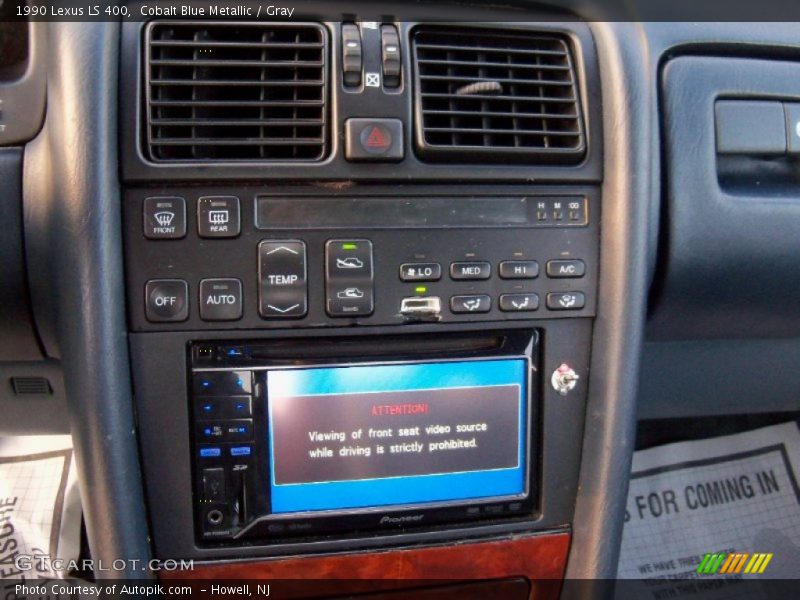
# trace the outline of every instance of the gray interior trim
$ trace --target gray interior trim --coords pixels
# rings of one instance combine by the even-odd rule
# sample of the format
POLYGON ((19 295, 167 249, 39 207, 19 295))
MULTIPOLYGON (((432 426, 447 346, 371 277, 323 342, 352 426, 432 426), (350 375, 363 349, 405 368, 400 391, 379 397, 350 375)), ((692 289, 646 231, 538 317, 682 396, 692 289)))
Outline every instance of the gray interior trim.
POLYGON ((644 345, 639 392, 638 419, 655 419, 794 411, 800 407, 800 380, 789 366, 800 364, 800 338, 778 339, 713 340, 668 342, 649 342, 644 345))
POLYGON ((598 309, 592 348, 588 399, 579 486, 575 510, 574 531, 567 572, 567 579, 609 579, 616 575, 630 463, 634 444, 636 387, 646 299, 648 231, 652 179, 641 175, 655 173, 651 149, 652 127, 651 116, 656 104, 647 83, 651 80, 646 50, 641 45, 641 26, 635 23, 593 24, 593 30, 598 42, 603 98, 606 165, 602 197, 603 222, 598 309))
MULTIPOLYGON (((44 129, 26 151, 25 177, 26 237, 30 265, 39 285, 32 285, 34 294, 45 294, 57 303, 52 312, 55 340, 61 352, 84 513, 92 558, 110 564, 115 559, 148 560, 150 556, 142 488, 135 435, 125 319, 119 183, 117 149, 117 102, 119 27, 117 23, 74 23, 48 23, 49 47, 48 99, 49 108, 44 129)), ((97 572, 99 578, 141 578, 147 574, 129 564, 126 570, 97 572)))

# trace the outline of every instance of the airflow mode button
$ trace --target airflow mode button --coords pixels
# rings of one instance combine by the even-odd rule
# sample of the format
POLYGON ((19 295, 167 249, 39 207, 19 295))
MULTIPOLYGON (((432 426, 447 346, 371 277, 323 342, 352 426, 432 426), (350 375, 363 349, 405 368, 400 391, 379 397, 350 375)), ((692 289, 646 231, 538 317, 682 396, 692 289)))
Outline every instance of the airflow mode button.
POLYGON ((269 240, 259 243, 259 269, 260 291, 259 313, 263 318, 296 318, 304 316, 307 311, 306 247, 304 242, 296 240, 280 241, 269 240))
POLYGON ((374 309, 373 270, 373 250, 371 241, 364 239, 345 240, 336 239, 327 241, 325 248, 326 256, 326 311, 330 317, 355 317, 371 315, 374 309))

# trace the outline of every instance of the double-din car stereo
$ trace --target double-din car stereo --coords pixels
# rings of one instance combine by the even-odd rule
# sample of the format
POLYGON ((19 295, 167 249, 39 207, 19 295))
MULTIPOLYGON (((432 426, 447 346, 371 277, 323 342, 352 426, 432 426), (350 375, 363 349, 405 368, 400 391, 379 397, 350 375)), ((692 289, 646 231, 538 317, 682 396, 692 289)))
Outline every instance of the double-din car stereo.
POLYGON ((492 343, 476 345, 454 333, 439 345, 418 340, 388 340, 383 349, 392 356, 366 353, 367 343, 359 338, 344 338, 332 343, 291 340, 246 343, 196 342, 190 345, 194 483, 197 537, 200 541, 232 543, 256 540, 266 544, 300 536, 340 535, 489 520, 530 517, 536 511, 537 332, 518 329, 489 336, 492 343))

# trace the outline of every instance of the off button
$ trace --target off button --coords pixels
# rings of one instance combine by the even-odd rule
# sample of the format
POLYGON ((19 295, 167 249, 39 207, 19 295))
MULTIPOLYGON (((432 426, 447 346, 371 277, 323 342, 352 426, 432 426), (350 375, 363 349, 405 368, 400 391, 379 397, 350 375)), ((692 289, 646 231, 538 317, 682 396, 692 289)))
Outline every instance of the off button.
POLYGON ((188 319, 188 286, 185 280, 168 280, 151 280, 146 283, 145 293, 146 303, 146 319, 151 322, 180 322, 188 319))

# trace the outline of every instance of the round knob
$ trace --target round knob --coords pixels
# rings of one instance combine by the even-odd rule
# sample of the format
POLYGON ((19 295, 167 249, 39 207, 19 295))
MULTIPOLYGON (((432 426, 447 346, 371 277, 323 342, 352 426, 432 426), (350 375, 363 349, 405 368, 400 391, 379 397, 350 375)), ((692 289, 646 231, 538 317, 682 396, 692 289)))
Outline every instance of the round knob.
POLYGON ((580 377, 571 366, 566 363, 562 363, 553 373, 551 379, 551 383, 554 389, 562 396, 566 395, 575 388, 580 377))

